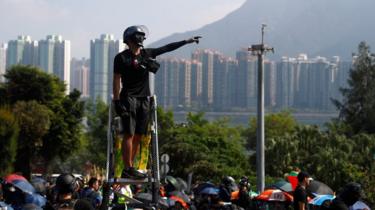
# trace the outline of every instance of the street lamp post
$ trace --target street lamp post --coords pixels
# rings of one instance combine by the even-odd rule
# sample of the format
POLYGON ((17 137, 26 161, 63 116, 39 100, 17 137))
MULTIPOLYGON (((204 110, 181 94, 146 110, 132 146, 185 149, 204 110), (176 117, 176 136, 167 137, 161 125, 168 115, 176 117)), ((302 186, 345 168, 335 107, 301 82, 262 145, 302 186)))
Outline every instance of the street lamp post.
POLYGON ((265 185, 265 164, 264 143, 265 145, 264 138, 264 132, 265 134, 264 125, 264 75, 263 77, 264 71, 264 55, 269 51, 274 52, 274 48, 266 46, 264 43, 264 29, 266 26, 266 24, 262 24, 262 28, 261 29, 262 33, 262 37, 261 44, 253 45, 247 50, 251 51, 253 55, 257 55, 258 59, 258 78, 257 111, 257 144, 256 149, 257 171, 257 192, 263 192, 265 185))

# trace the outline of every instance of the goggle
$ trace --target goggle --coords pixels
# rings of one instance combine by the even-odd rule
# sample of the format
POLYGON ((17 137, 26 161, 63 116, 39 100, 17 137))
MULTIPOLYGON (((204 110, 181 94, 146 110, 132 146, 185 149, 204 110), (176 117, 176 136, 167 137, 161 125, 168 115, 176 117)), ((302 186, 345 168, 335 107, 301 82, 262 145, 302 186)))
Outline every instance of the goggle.
POLYGON ((146 39, 145 34, 141 33, 136 33, 134 36, 135 40, 138 42, 142 42, 146 39))

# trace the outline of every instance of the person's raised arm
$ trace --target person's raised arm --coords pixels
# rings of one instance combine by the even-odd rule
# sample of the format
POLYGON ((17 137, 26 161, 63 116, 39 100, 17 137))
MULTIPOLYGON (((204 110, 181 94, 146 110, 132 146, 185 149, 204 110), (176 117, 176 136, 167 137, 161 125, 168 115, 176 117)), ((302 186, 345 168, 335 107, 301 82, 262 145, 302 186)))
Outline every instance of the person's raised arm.
POLYGON ((159 55, 175 50, 185 45, 185 44, 189 44, 194 42, 198 44, 201 37, 202 36, 194 36, 196 37, 189 38, 189 39, 177 42, 174 42, 158 48, 155 48, 151 49, 150 53, 150 57, 154 58, 159 55))

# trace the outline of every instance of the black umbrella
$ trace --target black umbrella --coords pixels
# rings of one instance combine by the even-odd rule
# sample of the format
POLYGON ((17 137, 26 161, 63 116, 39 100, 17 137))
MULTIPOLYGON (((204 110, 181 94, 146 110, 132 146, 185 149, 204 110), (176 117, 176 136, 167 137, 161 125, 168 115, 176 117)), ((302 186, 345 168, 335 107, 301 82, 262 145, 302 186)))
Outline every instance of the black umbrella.
POLYGON ((291 184, 289 182, 282 180, 281 180, 277 182, 272 184, 273 185, 268 186, 268 188, 274 188, 279 189, 286 192, 292 192, 293 190, 291 184))
POLYGON ((316 180, 312 180, 307 188, 307 191, 311 193, 319 194, 320 195, 333 195, 334 193, 332 189, 327 185, 326 184, 316 180))

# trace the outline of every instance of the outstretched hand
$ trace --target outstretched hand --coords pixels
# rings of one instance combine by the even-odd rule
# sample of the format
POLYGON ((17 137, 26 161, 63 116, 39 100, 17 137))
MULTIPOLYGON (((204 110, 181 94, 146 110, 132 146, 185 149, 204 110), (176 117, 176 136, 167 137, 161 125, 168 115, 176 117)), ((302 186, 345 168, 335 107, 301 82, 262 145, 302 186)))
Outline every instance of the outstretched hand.
POLYGON ((186 39, 187 43, 193 43, 194 42, 198 44, 199 43, 199 39, 203 37, 200 36, 195 36, 191 38, 187 40, 186 39))

